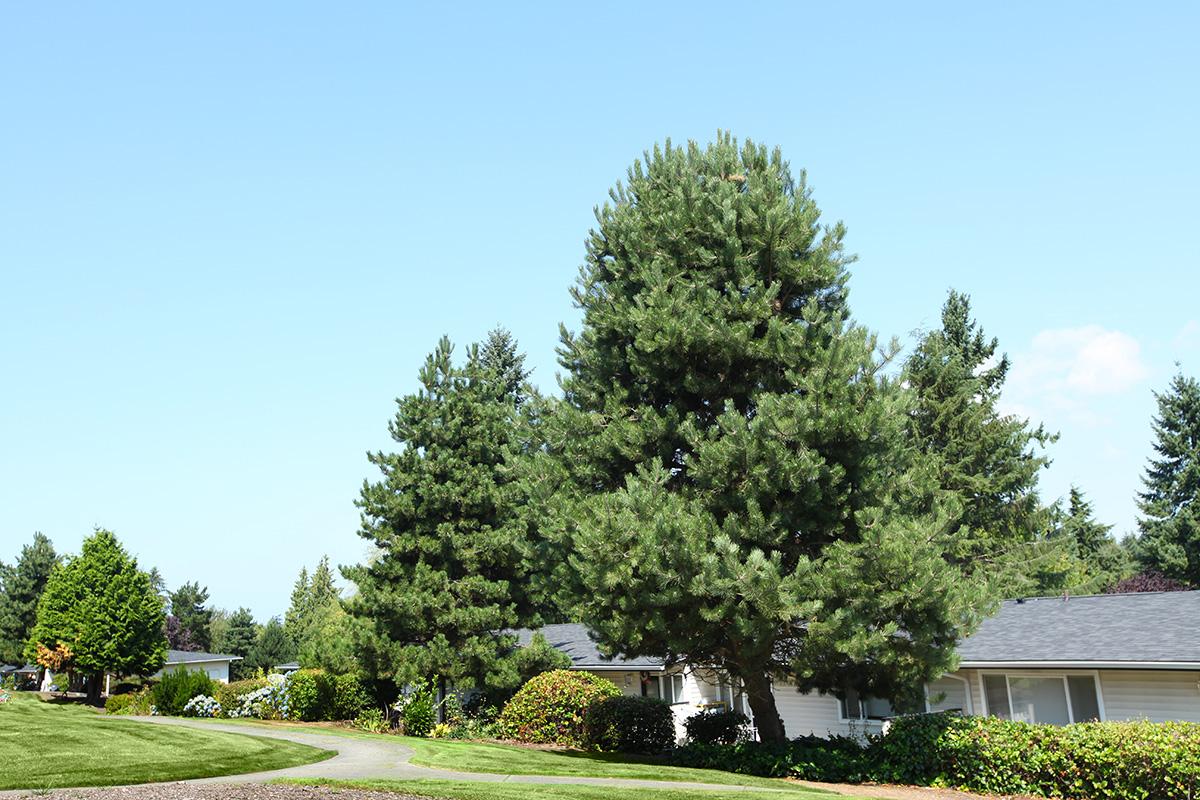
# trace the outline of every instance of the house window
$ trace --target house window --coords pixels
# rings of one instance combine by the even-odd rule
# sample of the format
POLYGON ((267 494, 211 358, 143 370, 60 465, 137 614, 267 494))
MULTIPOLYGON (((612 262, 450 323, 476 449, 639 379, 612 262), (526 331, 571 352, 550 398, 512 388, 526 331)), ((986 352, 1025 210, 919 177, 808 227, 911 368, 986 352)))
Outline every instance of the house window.
POLYGON ((988 714, 1001 718, 1036 723, 1063 725, 1101 718, 1098 687, 1096 677, 1090 674, 1062 675, 1028 674, 983 674, 982 681, 988 714))
POLYGON ((684 675, 679 673, 669 675, 659 676, 659 696, 666 700, 672 704, 679 704, 685 702, 684 697, 684 675))
POLYGON ((882 720, 896 715, 890 702, 885 699, 868 696, 862 696, 855 690, 849 689, 840 701, 842 720, 882 720))

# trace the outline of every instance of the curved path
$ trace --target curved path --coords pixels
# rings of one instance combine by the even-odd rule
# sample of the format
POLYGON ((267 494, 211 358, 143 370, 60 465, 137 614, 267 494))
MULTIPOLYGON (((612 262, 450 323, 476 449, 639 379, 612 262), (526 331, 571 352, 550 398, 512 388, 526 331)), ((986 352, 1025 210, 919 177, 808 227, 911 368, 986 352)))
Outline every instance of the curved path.
POLYGON ((286 778, 369 779, 394 780, 436 779, 464 781, 551 784, 585 784, 621 787, 675 789, 682 788, 775 793, 777 789, 690 782, 568 776, 517 775, 456 771, 422 767, 409 763, 414 751, 398 741, 344 737, 331 734, 285 728, 256 727, 171 717, 129 717, 148 724, 173 725, 285 740, 337 752, 334 757, 316 763, 266 772, 232 775, 181 781, 185 783, 251 783, 286 778))

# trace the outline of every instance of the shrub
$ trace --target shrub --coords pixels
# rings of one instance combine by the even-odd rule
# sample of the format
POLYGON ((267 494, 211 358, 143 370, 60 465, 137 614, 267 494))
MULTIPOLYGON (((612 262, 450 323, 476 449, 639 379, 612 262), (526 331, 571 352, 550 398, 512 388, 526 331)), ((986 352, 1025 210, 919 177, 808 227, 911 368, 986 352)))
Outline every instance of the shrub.
POLYGON ((359 713, 355 718, 353 723, 354 727, 365 732, 381 734, 386 733, 390 730, 390 725, 387 717, 380 709, 374 708, 366 708, 359 713))
POLYGON ((873 741, 871 753, 876 779, 928 784, 948 785, 973 791, 1001 794, 1026 794, 1094 800, 1180 800, 1193 797, 1200 780, 1200 723, 1109 722, 1081 723, 1063 727, 1007 721, 989 717, 962 717, 946 713, 897 718, 888 734, 873 741))
POLYGON ((267 677, 259 687, 240 695, 237 705, 223 705, 223 711, 226 716, 232 718, 253 718, 277 720, 294 718, 290 707, 289 676, 274 674, 267 677))
POLYGON ((359 678, 351 673, 333 677, 333 695, 331 719, 338 720, 349 720, 354 719, 364 710, 370 706, 370 700, 366 690, 359 678))
POLYGON ((788 742, 770 743, 743 741, 730 744, 719 744, 694 742, 676 750, 670 756, 671 763, 680 766, 723 770, 766 777, 792 778, 836 782, 870 780, 870 764, 866 749, 854 739, 834 736, 828 739, 805 737, 788 742))
POLYGON ((434 681, 417 681, 411 686, 409 692, 402 696, 396 704, 396 708, 400 715, 404 735, 419 737, 428 737, 432 731, 436 721, 436 705, 434 681))
POLYGON ((684 725, 688 742, 703 744, 734 744, 746 738, 746 727, 749 722, 747 716, 737 711, 721 709, 712 709, 703 711, 685 719, 684 725))
POLYGON ((152 714, 153 692, 151 686, 145 686, 136 692, 109 696, 105 704, 106 713, 116 715, 139 715, 143 716, 152 714))
POLYGON ((192 698, 184 705, 182 712, 182 716, 189 717, 212 718, 220 716, 222 710, 220 704, 211 696, 200 695, 192 698))
POLYGON ((586 711, 584 721, 584 745, 590 748, 612 752, 647 754, 657 754, 669 749, 676 741, 674 718, 669 704, 660 699, 643 697, 619 696, 604 698, 592 704, 586 711))
POLYGON ((177 716, 181 714, 185 704, 194 697, 201 695, 212 696, 215 690, 214 682, 203 672, 180 668, 171 672, 165 673, 160 680, 153 688, 153 701, 158 714, 177 716))
POLYGON ((316 721, 333 719, 334 686, 330 676, 321 669, 305 669, 289 674, 288 685, 291 713, 290 718, 306 721, 316 721))
POLYGON ((577 746, 583 746, 585 713, 592 705, 602 699, 620 696, 620 691, 612 682, 587 673, 564 670, 553 670, 534 677, 525 684, 505 706, 498 720, 499 731, 504 737, 531 743, 555 743, 577 746))
POLYGON ((217 684, 213 697, 221 704, 223 709, 230 709, 239 707, 242 703, 242 699, 250 693, 268 686, 270 682, 263 676, 262 678, 251 678, 237 681, 226 684, 217 684))

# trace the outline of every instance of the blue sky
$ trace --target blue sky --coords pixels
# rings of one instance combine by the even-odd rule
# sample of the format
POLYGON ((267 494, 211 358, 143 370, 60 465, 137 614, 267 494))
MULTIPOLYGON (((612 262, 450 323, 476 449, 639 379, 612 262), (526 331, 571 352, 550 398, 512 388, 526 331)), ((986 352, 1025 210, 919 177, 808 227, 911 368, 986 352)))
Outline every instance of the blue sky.
POLYGON ((404 7, 394 3, 335 4, 275 3, 7 5, 0 17, 0 559, 9 560, 37 529, 71 552, 95 524, 113 529, 145 565, 158 565, 171 585, 199 579, 219 607, 250 606, 261 618, 283 612, 295 573, 325 555, 346 564, 364 555, 353 499, 370 471, 364 453, 385 446, 394 397, 414 388, 418 365, 442 333, 465 345, 500 322, 515 331, 544 390, 554 388, 557 323, 576 324, 568 296, 595 206, 641 151, 664 138, 710 140, 718 127, 781 147, 795 170, 804 169, 828 220, 844 220, 855 264, 850 294, 857 318, 887 337, 934 325, 948 287, 971 293, 979 320, 1014 360, 1006 406, 1062 433, 1042 489, 1052 499, 1077 482, 1119 532, 1135 527, 1134 495, 1150 442, 1151 390, 1165 386, 1175 366, 1200 373, 1198 212, 1200 105, 1197 6, 1073 4, 636 4, 404 7))

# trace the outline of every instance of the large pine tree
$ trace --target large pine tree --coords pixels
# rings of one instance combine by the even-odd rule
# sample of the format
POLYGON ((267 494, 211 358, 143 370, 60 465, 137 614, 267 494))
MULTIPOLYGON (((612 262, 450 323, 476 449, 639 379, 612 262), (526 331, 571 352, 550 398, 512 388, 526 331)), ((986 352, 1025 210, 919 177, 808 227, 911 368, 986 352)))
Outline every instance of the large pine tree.
POLYGON ((770 684, 787 677, 804 689, 859 692, 915 700, 922 682, 953 665, 953 644, 975 623, 982 595, 945 557, 948 516, 912 511, 930 492, 905 441, 906 394, 885 376, 874 335, 849 321, 843 227, 824 227, 803 179, 795 182, 780 153, 721 134, 714 145, 660 146, 632 167, 598 214, 573 298, 583 313, 582 330, 562 337, 565 402, 553 415, 547 448, 529 485, 545 530, 566 552, 561 579, 576 614, 594 629, 607 649, 713 667, 741 679, 763 739, 785 737, 770 684))
POLYGON ((111 532, 100 529, 84 541, 80 554, 55 567, 40 598, 36 622, 27 651, 31 657, 39 644, 50 649, 66 644, 72 655, 72 668, 88 676, 89 700, 99 701, 102 674, 108 672, 123 675, 149 675, 161 668, 165 660, 167 644, 164 634, 165 614, 161 599, 154 589, 148 574, 139 570, 136 560, 130 556, 111 532))
POLYGON ((360 590, 346 606, 360 621, 362 656, 377 673, 402 682, 433 674, 463 684, 503 686, 520 679, 511 652, 515 641, 503 631, 540 621, 532 596, 523 586, 527 578, 527 530, 520 516, 520 502, 509 462, 519 450, 518 409, 529 390, 524 384, 521 359, 511 338, 484 353, 472 346, 463 365, 453 364, 451 343, 444 337, 420 370, 421 390, 399 399, 397 412, 388 429, 399 447, 396 453, 372 453, 369 460, 381 470, 383 480, 364 484, 358 504, 363 513, 360 534, 379 550, 374 560, 342 571, 360 590))
POLYGON ((35 624, 38 602, 51 573, 59 559, 49 539, 41 533, 35 533, 31 543, 23 547, 15 564, 11 565, 0 564, 0 664, 14 664, 22 659, 26 643, 35 624))
POLYGON ((1155 457, 1150 460, 1143 477, 1144 490, 1139 494, 1139 528, 1141 536, 1135 549, 1142 566, 1195 587, 1200 585, 1200 446, 1200 385, 1195 378, 1177 374, 1166 392, 1155 394, 1159 411, 1153 422, 1155 457))

